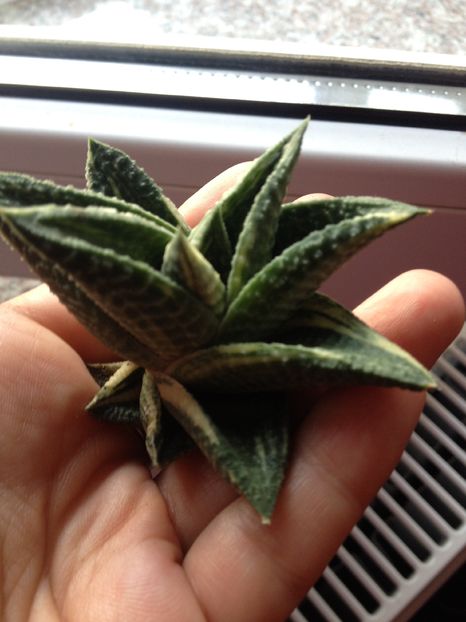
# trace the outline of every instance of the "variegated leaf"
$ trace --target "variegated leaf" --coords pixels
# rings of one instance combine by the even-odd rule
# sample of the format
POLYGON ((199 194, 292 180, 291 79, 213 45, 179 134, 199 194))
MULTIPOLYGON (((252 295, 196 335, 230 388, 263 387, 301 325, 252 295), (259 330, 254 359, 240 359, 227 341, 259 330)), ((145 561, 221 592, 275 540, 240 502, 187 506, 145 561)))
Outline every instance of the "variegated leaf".
MULTIPOLYGON (((373 211, 379 212, 383 210, 391 211, 397 207, 398 203, 387 199, 372 197, 355 197, 347 196, 324 199, 301 199, 291 203, 284 204, 281 209, 274 250, 274 255, 280 254, 284 249, 300 240, 310 232, 322 229, 329 224, 336 224, 342 221, 369 214, 373 211)), ((428 213, 428 210, 419 210, 419 213, 428 213)), ((400 208, 404 210, 404 204, 400 204, 400 208)))
POLYGON ((86 176, 89 189, 110 196, 114 196, 128 202, 135 203, 151 213, 155 214, 175 226, 179 226, 187 233, 189 228, 171 201, 167 198, 159 187, 130 157, 120 150, 109 146, 93 139, 89 139, 88 154, 86 166, 86 176))
POLYGON ((112 375, 101 387, 91 402, 87 405, 86 409, 91 411, 99 407, 120 402, 129 402, 139 398, 141 387, 141 383, 144 369, 135 364, 130 361, 125 361, 120 364, 112 375))
POLYGON ((117 362, 105 363, 95 363, 87 365, 88 370, 92 377, 99 386, 102 387, 124 363, 122 360, 117 362))
MULTIPOLYGON (((161 360, 168 360, 194 349, 211 340, 217 329, 218 322, 213 313, 170 279, 146 264, 118 254, 108 249, 102 249, 79 239, 69 240, 52 230, 45 235, 42 228, 38 234, 25 209, 3 208, 0 212, 0 220, 3 224, 3 231, 10 241, 30 256, 35 255, 31 266, 48 283, 73 312, 78 309, 86 319, 88 312, 81 308, 81 301, 69 300, 76 289, 81 292, 114 321, 152 353, 152 364, 159 367, 161 360), (60 269, 67 277, 65 287, 71 282, 75 286, 63 291, 61 280, 50 276, 49 272, 55 265, 60 265, 60 269), (37 261, 37 254, 46 262, 37 261)), ((120 349, 121 355, 140 364, 142 358, 139 354, 135 357, 120 349)), ((98 336, 105 340, 107 327, 103 326, 98 336)), ((150 363, 146 360, 145 365, 151 367, 150 363)))
POLYGON ((306 331, 296 332, 295 337, 310 344, 276 342, 270 343, 241 343, 217 346, 198 351, 173 363, 167 371, 179 382, 196 391, 212 391, 220 393, 283 390, 327 385, 362 384, 386 386, 398 386, 416 390, 432 388, 434 384, 431 375, 409 355, 377 334, 361 339, 360 335, 352 336, 351 331, 322 330, 316 339, 317 345, 310 345, 315 334, 311 331, 308 340, 306 331))
POLYGON ((168 409, 189 434, 207 458, 249 501, 258 512, 265 523, 269 523, 284 475, 288 452, 288 428, 287 405, 284 397, 275 395, 243 396, 228 396, 228 399, 217 400, 213 397, 206 399, 206 409, 181 385, 168 376, 156 374, 155 377, 164 403, 168 409))
POLYGON ((86 328, 112 350, 124 358, 128 358, 146 367, 158 366, 161 362, 153 352, 131 334, 92 300, 79 284, 74 281, 67 272, 54 261, 49 259, 42 250, 30 243, 4 214, 0 208, 0 229, 7 242, 17 249, 35 272, 51 289, 86 328))
MULTIPOLYGON (((289 141, 293 132, 253 161, 251 166, 237 184, 227 191, 213 209, 220 211, 232 248, 235 248, 245 219, 257 194, 260 190, 282 153, 283 148, 289 141)), ((217 229, 218 225, 213 218, 211 226, 217 229)), ((211 235, 208 230, 203 234, 207 237, 211 235)))
POLYGON ((114 367, 115 371, 103 384, 100 389, 86 408, 97 419, 114 423, 127 423, 139 426, 141 422, 141 415, 138 401, 141 391, 141 385, 144 369, 126 360, 125 362, 98 370, 101 375, 106 375, 114 367))
POLYGON ((246 217, 238 239, 229 277, 227 290, 229 303, 235 299, 246 283, 265 265, 271 260, 281 207, 291 173, 299 153, 303 136, 308 124, 307 119, 295 131, 283 147, 280 157, 255 197, 251 207, 246 217))
POLYGON ((61 186, 49 181, 39 180, 29 176, 16 173, 0 173, 0 205, 8 207, 35 206, 50 204, 61 205, 70 205, 83 208, 100 206, 113 208, 119 212, 130 213, 150 221, 172 233, 176 230, 174 226, 158 216, 147 211, 137 205, 104 195, 97 192, 79 190, 71 186, 61 186))
POLYGON ((159 392, 156 384, 150 373, 145 372, 142 378, 141 390, 139 398, 140 414, 140 421, 144 432, 146 449, 150 459, 151 465, 154 469, 161 469, 160 461, 158 451, 161 440, 162 416, 162 406, 159 392))
POLYGON ((165 250, 162 268, 162 272, 190 292, 218 316, 222 314, 225 308, 226 298, 225 287, 219 275, 209 262, 189 241, 180 229, 165 250))
POLYGON ((161 267, 166 245, 175 237, 167 229, 134 214, 118 212, 112 208, 104 207, 89 207, 84 210, 78 207, 70 206, 43 205, 39 207, 26 207, 21 209, 21 221, 25 227, 34 232, 36 238, 62 238, 64 244, 68 243, 72 247, 76 239, 85 242, 97 248, 110 250, 121 256, 127 256, 134 260, 144 262, 157 269, 161 267))
POLYGON ((333 224, 311 233, 285 250, 268 264, 250 280, 230 306, 225 316, 217 339, 219 343, 254 340, 268 338, 281 324, 287 320, 306 298, 338 267, 357 251, 384 232, 424 212, 412 206, 396 203, 392 209, 373 210, 367 214, 333 224))
POLYGON ((200 222, 191 232, 189 236, 190 241, 204 256, 211 264, 219 274, 223 282, 226 283, 231 266, 232 254, 232 250, 231 245, 222 216, 221 211, 213 208, 207 212, 200 222))
POLYGON ((163 408, 155 381, 150 373, 128 361, 116 363, 92 365, 88 366, 91 373, 102 387, 86 408, 97 419, 114 423, 132 424, 143 437, 152 469, 157 472, 194 446, 190 438, 183 429, 163 408))

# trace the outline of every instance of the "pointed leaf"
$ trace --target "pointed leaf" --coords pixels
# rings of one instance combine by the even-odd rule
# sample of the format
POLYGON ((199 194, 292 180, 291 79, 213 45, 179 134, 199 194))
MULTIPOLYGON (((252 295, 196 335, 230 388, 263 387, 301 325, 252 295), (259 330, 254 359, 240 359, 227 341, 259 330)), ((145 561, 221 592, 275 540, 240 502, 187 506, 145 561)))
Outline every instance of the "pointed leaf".
POLYGON ((103 195, 95 192, 79 190, 71 186, 60 186, 50 181, 39 180, 29 176, 15 173, 0 173, 0 205, 13 207, 26 206, 35 206, 47 204, 64 205, 72 205, 76 207, 100 206, 113 208, 120 212, 134 214, 152 222, 172 233, 176 230, 174 226, 154 214, 148 212, 137 205, 103 195))
POLYGON ((218 346, 198 351, 179 360, 166 370, 179 382, 196 391, 233 392, 249 392, 271 390, 281 390, 310 387, 328 383, 332 385, 355 384, 364 384, 386 386, 398 386, 418 390, 434 387, 430 374, 409 355, 378 335, 369 339, 333 330, 321 331, 316 340, 316 345, 311 345, 316 334, 296 333, 307 345, 283 343, 242 343, 218 346))
POLYGON ((202 254, 211 264, 219 274, 223 282, 226 283, 231 266, 232 252, 231 245, 222 216, 221 211, 216 209, 211 209, 202 219, 198 225, 192 230, 189 236, 189 240, 202 254))
POLYGON ((139 398, 141 387, 141 383, 144 369, 135 364, 130 361, 125 361, 120 364, 110 378, 105 382, 89 404, 85 407, 89 412, 100 407, 121 402, 129 402, 139 398))
POLYGON ((228 234, 232 248, 235 247, 246 216, 250 209, 255 197, 260 190, 282 153, 283 148, 289 141, 294 132, 292 132, 271 148, 270 148, 253 162, 251 166, 245 174, 234 187, 227 191, 217 204, 214 209, 221 212, 223 221, 228 234))
POLYGON ((354 197, 348 196, 325 199, 301 199, 291 203, 284 204, 281 209, 274 251, 274 255, 280 254, 284 249, 305 237, 308 233, 321 229, 330 224, 336 224, 344 220, 382 210, 391 211, 396 203, 386 199, 374 197, 354 197))
MULTIPOLYGON (((33 220, 25 209, 3 208, 0 212, 0 221, 5 235, 26 257, 42 279, 49 283, 55 292, 72 311, 78 310, 80 319, 104 341, 108 335, 108 326, 99 324, 88 326, 92 312, 82 308, 80 291, 107 315, 123 327, 136 341, 142 343, 152 354, 152 365, 159 365, 161 360, 168 360, 208 342, 216 332, 217 322, 212 312, 167 277, 142 262, 119 256, 111 250, 98 248, 93 245, 78 239, 71 240, 56 234, 55 230, 37 232, 33 220), (54 271, 56 265, 67 277, 63 284, 54 271), (72 295, 78 290, 78 300, 73 300, 72 295), (73 287, 67 287, 71 281, 73 287)), ((143 357, 119 349, 123 356, 139 363, 144 357, 146 366, 151 367, 143 351, 143 357)))
POLYGON ((389 229, 426 211, 404 204, 392 202, 391 209, 374 210, 364 215, 345 220, 311 233, 285 250, 250 280, 230 306, 222 324, 218 339, 219 343, 264 339, 291 316, 296 308, 337 268, 358 250, 389 229))
POLYGON ((35 247, 29 243, 3 214, 0 209, 0 229, 7 242, 20 252, 23 257, 40 278, 49 285, 51 289, 86 328, 112 350, 124 358, 128 358, 144 366, 157 366, 160 360, 154 353, 132 335, 93 301, 77 283, 72 280, 69 274, 35 247))
MULTIPOLYGON (((124 423, 139 424, 140 414, 137 400, 140 392, 143 369, 127 361, 118 364, 114 364, 104 367, 97 371, 98 377, 102 379, 106 375, 114 368, 115 370, 107 379, 92 400, 85 408, 90 413, 97 419, 114 423, 124 423)), ((93 367, 94 372, 98 369, 93 367)))
POLYGON ((160 469, 160 465, 158 453, 158 448, 160 441, 162 422, 162 406, 158 389, 154 380, 148 372, 145 372, 142 378, 141 390, 139 398, 140 414, 140 421, 144 433, 146 450, 149 456, 152 468, 160 469))
POLYGON ((106 363, 96 363, 87 365, 88 370, 92 377, 101 388, 125 362, 119 361, 118 362, 106 363))
POLYGON ((162 218, 173 225, 181 226, 186 233, 190 230, 171 201, 164 195, 162 191, 148 175, 127 155, 122 151, 90 138, 88 149, 88 156, 86 166, 86 175, 89 189, 109 196, 113 196, 138 205, 150 212, 162 218))
POLYGON ((181 385, 167 376, 156 374, 156 380, 164 403, 168 409, 190 435, 210 462, 245 496, 260 514, 264 522, 269 522, 284 475, 288 451, 288 424, 286 402, 276 395, 272 397, 266 395, 241 397, 233 396, 220 400, 210 399, 206 402, 209 412, 181 385))
POLYGON ((225 287, 221 280, 220 276, 208 261, 189 241, 180 229, 166 248, 162 268, 162 272, 190 292, 218 316, 223 313, 225 306, 225 287))
POLYGON ((28 207, 21 210, 21 218, 23 222, 28 221, 28 226, 38 236, 50 237, 52 235, 63 238, 63 242, 72 245, 74 240, 80 240, 102 249, 109 249, 122 256, 128 256, 132 259, 142 261, 155 268, 160 268, 165 250, 166 245, 173 239, 173 234, 166 229, 146 219, 130 213, 123 213, 107 207, 89 207, 83 211, 80 207, 69 206, 44 205, 39 207, 28 207))
POLYGON ((304 132, 307 128, 308 120, 306 119, 295 131, 283 148, 280 157, 259 191, 245 219, 237 244, 228 281, 228 301, 234 300, 245 284, 271 259, 282 201, 286 191, 291 172, 298 157, 304 132))

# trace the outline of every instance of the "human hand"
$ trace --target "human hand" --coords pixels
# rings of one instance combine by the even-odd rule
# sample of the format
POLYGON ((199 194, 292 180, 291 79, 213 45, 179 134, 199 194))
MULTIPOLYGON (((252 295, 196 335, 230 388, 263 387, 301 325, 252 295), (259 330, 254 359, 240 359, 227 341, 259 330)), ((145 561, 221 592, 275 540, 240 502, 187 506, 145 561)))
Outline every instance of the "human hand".
MULTIPOLYGON (((254 511, 198 454, 188 455, 166 469, 154 484, 144 463, 144 448, 132 431, 93 420, 83 409, 97 389, 83 362, 110 360, 113 355, 82 328, 43 286, 1 306, 0 395, 2 403, 0 445, 0 532, 2 544, 2 620, 163 621, 281 622, 313 583, 395 465, 421 410, 423 395, 396 389, 364 388, 341 389, 322 396, 302 422, 293 450, 291 464, 270 526, 263 526, 254 511)), ((465 316, 458 290, 443 276, 417 270, 399 277, 364 303, 356 313, 369 324, 414 354, 423 363, 429 367, 457 333, 465 316)), ((220 176, 184 205, 183 212, 192 225, 244 168, 240 165, 220 176)))

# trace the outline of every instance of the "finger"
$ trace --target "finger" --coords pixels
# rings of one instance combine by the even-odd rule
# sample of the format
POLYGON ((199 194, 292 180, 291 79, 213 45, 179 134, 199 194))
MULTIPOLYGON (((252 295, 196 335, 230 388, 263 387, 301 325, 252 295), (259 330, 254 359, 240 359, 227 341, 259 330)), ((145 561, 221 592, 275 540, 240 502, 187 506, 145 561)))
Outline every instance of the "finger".
POLYGON ((119 359, 117 355, 105 346, 82 325, 67 309, 49 289, 47 285, 44 284, 4 303, 2 307, 27 317, 51 331, 72 347, 85 362, 100 362, 119 359))
MULTIPOLYGON (((293 459, 270 527, 261 526, 257 515, 241 497, 235 500, 209 524, 193 544, 185 558, 185 569, 209 619, 229 622, 246 619, 280 621, 293 609, 321 572, 395 465, 416 422, 423 402, 422 394, 394 389, 355 388, 334 392, 323 398, 303 423, 293 451, 293 459)), ((464 307, 458 290, 445 278, 430 272, 416 271, 399 277, 358 309, 358 313, 390 338, 406 346, 427 365, 431 365, 458 332, 464 319, 464 307)))
POLYGON ((235 165, 227 169, 210 181, 198 191, 189 198, 184 204, 180 206, 179 210, 189 225, 194 226, 198 223, 206 212, 214 206, 227 190, 228 190, 242 177, 251 166, 251 162, 244 162, 235 165))

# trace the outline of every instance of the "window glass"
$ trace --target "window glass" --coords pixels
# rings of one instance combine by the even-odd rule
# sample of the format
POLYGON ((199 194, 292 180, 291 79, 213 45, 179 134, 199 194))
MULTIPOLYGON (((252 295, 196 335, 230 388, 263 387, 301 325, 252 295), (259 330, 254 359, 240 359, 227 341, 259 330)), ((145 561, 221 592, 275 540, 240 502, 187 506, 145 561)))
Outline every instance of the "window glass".
POLYGON ((66 3, 61 0, 0 0, 0 24, 5 27, 34 27, 35 34, 54 28, 59 38, 75 37, 83 39, 159 44, 182 37, 184 41, 198 37, 207 38, 214 47, 250 49, 262 42, 272 44, 278 53, 281 46, 297 46, 313 54, 321 52, 343 55, 355 48, 365 55, 377 56, 379 50, 394 50, 412 53, 462 55, 466 54, 466 10, 464 0, 325 0, 249 0, 76 0, 66 3))

